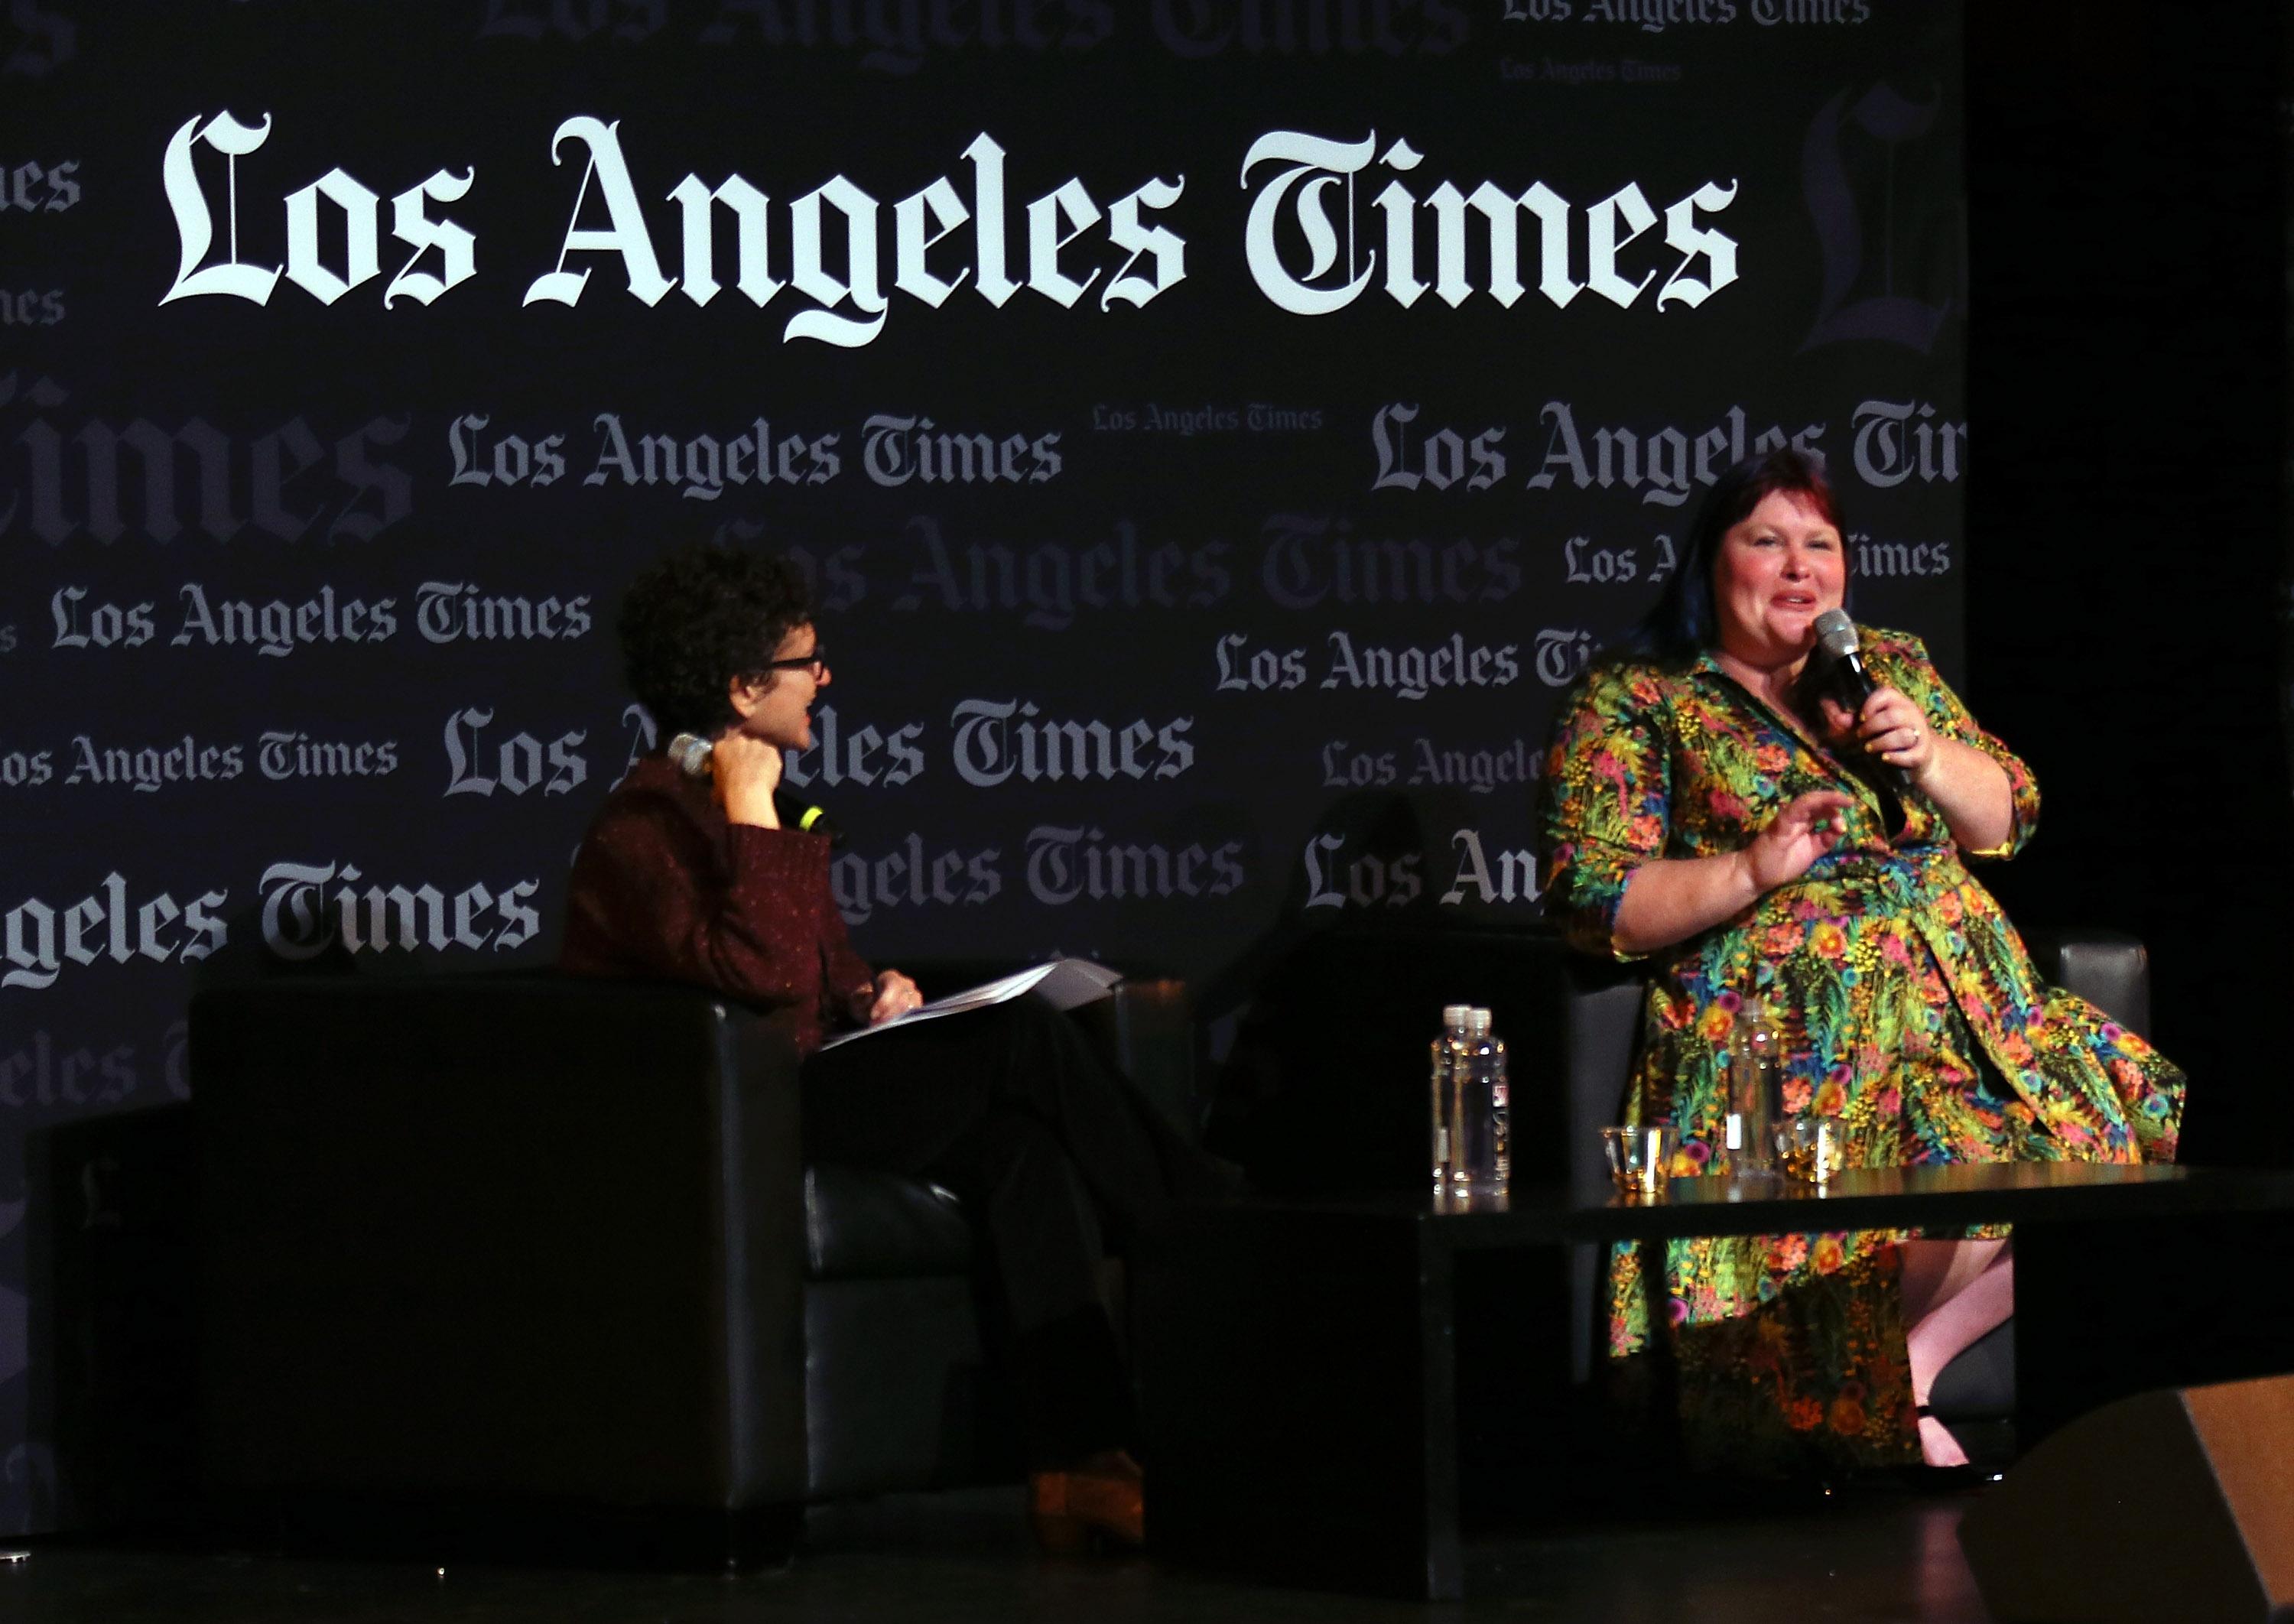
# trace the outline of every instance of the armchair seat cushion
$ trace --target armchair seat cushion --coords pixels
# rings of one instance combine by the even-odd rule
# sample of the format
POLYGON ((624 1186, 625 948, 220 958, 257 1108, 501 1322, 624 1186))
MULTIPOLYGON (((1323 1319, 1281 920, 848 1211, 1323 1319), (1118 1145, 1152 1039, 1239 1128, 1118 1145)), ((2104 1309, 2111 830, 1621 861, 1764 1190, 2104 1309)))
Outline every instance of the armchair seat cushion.
POLYGON ((972 1267, 973 1238, 964 1211, 952 1195, 927 1183, 891 1173, 833 1165, 814 1165, 805 1171, 804 1206, 808 1279, 818 1280, 901 1278, 967 1274, 972 1267))

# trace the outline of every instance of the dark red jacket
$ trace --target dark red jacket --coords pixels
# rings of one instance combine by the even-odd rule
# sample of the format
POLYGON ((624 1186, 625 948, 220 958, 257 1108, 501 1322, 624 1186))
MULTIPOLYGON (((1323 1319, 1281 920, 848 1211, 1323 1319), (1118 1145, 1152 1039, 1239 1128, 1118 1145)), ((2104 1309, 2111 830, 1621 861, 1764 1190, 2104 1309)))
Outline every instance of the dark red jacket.
POLYGON ((683 775, 659 754, 642 758, 604 802, 575 859, 560 967, 573 974, 680 980, 700 984, 751 1004, 796 1011, 800 1050, 809 1053, 831 1028, 850 1026, 867 1007, 874 972, 853 950, 829 885, 830 841, 823 835, 729 824, 706 781, 683 775))

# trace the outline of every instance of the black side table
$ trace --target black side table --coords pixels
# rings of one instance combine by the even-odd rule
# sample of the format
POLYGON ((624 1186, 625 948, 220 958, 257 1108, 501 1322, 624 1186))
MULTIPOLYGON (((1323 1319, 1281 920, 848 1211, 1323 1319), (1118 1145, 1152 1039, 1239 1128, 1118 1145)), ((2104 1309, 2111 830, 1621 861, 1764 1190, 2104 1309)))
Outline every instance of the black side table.
POLYGON ((2100 1403, 2136 1391, 2294 1370, 2294 1350, 2266 1308, 2265 1271, 2294 1238, 2294 1173, 2029 1163, 1870 1170, 1842 1174, 1824 1190, 1721 1179, 1677 1180, 1660 1202, 1577 1206, 1558 1190, 1457 1203, 1429 1196, 1204 1206, 1185 1211, 1168 1242, 1141 1261, 1135 1288, 1143 1401, 1151 1463, 1150 1543, 1167 1559, 1321 1587, 1444 1599, 1502 1589, 1511 1563, 1507 1539, 1564 1517, 1594 1473, 1598 1398, 1584 1379, 1583 1250, 1624 1239, 2002 1223, 2016 1225, 2019 1429, 2026 1443, 2100 1403))

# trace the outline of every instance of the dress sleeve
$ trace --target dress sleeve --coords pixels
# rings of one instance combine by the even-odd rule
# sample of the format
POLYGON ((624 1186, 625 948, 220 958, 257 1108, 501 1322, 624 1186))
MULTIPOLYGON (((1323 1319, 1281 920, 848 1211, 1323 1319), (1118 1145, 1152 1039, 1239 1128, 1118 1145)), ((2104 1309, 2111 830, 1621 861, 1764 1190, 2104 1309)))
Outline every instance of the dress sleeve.
MULTIPOLYGON (((627 963, 645 973, 706 985, 748 1002, 769 1006, 809 1005, 822 998, 824 954, 837 974, 866 970, 851 950, 828 885, 829 841, 817 835, 738 824, 731 826, 729 883, 721 883, 708 835, 670 805, 639 799, 603 816, 581 850, 573 878, 573 895, 627 963)), ((826 989, 841 1011, 850 988, 833 983, 826 989)))
POLYGON ((2012 822, 2008 840, 1997 846, 1964 853, 1970 857, 2005 859, 2018 854, 2037 832, 2040 793, 2035 775, 2022 759, 1995 736, 1982 729, 1934 667, 1921 639, 1908 636, 1883 674, 1896 680, 1904 692, 1919 704, 1935 733, 1980 749, 1999 764, 2007 775, 2012 797, 2012 822))
POLYGON ((1545 759, 1539 838, 1543 905, 1573 945, 1583 951, 1625 960, 1646 956, 1620 951, 1613 939, 1616 916, 1631 876, 1641 864, 1662 855, 1668 836, 1671 792, 1669 755, 1661 722, 1662 702, 1655 678, 1643 668, 1596 670, 1563 700, 1545 759))

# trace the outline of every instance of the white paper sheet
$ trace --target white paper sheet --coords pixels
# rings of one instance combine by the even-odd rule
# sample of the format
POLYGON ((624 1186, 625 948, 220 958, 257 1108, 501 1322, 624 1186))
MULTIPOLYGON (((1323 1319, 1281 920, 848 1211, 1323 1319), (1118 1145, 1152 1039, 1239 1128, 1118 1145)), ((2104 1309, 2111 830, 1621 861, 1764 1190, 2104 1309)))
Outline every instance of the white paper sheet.
POLYGON ((1122 978, 1119 972, 1087 960, 1063 957, 937 1000, 890 1021, 838 1035, 821 1044, 822 1051, 923 1020, 993 1006, 1034 991, 1059 1011, 1070 1010, 1107 995, 1122 978))

